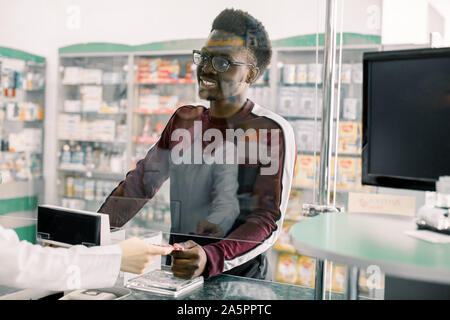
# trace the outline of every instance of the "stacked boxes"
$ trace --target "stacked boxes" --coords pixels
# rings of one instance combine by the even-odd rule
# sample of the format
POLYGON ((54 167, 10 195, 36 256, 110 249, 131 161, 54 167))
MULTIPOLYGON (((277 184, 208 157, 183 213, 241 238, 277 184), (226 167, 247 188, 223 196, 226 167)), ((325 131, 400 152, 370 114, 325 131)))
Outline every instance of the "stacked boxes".
POLYGON ((109 196, 113 189, 117 186, 117 182, 109 180, 88 179, 81 177, 71 176, 67 176, 65 179, 64 194, 62 195, 66 198, 76 198, 91 201, 95 200, 99 201, 103 201, 107 196, 109 196))
POLYGON ((97 120, 91 121, 81 120, 80 114, 60 114, 58 124, 58 135, 59 139, 88 140, 111 142, 115 141, 116 122, 113 120, 97 120))
MULTIPOLYGON (((149 83, 153 83, 158 80, 163 80, 180 79, 180 65, 177 59, 146 58, 141 58, 138 63, 137 82, 142 84, 149 83)), ((188 71, 187 75, 192 77, 192 73, 188 71)))
POLYGON ((82 111, 85 112, 99 112, 102 106, 103 102, 103 88, 100 86, 81 86, 80 88, 80 92, 82 96, 82 111))
POLYGON ((296 222, 291 220, 287 221, 285 220, 283 223, 282 230, 277 240, 274 245, 274 248, 278 250, 290 252, 294 252, 296 251, 293 245, 291 244, 290 239, 289 233, 290 229, 296 222))
POLYGON ((139 103, 138 108, 140 112, 155 113, 172 113, 178 104, 178 96, 174 95, 169 96, 167 95, 160 95, 158 90, 147 88, 139 88, 139 103))
POLYGON ((44 114, 43 108, 42 104, 31 102, 20 102, 20 103, 13 101, 9 101, 0 106, 0 120, 19 121, 32 121, 43 120, 44 114))
POLYGON ((98 85, 102 84, 103 80, 103 71, 100 69, 92 69, 77 67, 65 67, 64 70, 62 83, 66 85, 89 84, 94 84, 98 85))
POLYGON ((315 84, 316 82, 321 85, 322 81, 322 64, 309 63, 311 64, 285 64, 282 69, 282 83, 287 85, 298 84, 315 84))
MULTIPOLYGON (((280 282, 294 284, 314 288, 315 286, 315 277, 316 259, 314 258, 298 254, 280 253, 277 266, 276 276, 275 280, 280 282)), ((326 289, 329 291, 343 293, 345 289, 345 284, 346 268, 342 265, 332 263, 327 261, 326 270, 327 270, 325 279, 326 289)))
POLYGON ((360 154, 361 152, 362 131, 362 127, 361 123, 357 122, 346 121, 339 123, 339 137, 338 152, 341 154, 360 154))
POLYGON ((315 178, 315 173, 319 168, 319 156, 314 157, 313 155, 303 155, 299 154, 301 155, 297 155, 296 164, 295 163, 294 174, 293 185, 296 186, 310 187, 314 186, 315 178))
MULTIPOLYGON (((338 173, 338 179, 336 183, 336 188, 343 190, 357 190, 362 188, 361 181, 361 159, 357 157, 338 157, 337 167, 338 173)), ((299 154, 297 157, 294 173, 293 185, 297 187, 313 187, 314 185, 315 171, 318 178, 318 174, 320 162, 320 156, 306 155, 299 154)), ((334 183, 335 175, 335 158, 332 156, 331 163, 331 182, 334 183)))

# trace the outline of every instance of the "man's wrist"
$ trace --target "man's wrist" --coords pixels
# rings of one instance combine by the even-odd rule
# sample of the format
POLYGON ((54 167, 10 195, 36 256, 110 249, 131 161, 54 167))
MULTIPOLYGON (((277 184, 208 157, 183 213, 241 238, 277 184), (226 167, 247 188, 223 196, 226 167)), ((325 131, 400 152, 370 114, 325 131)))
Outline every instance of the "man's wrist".
POLYGON ((206 255, 206 261, 205 268, 202 274, 205 278, 209 278, 216 275, 217 274, 221 273, 223 271, 224 259, 222 251, 217 246, 213 244, 212 244, 207 245, 202 247, 206 255))

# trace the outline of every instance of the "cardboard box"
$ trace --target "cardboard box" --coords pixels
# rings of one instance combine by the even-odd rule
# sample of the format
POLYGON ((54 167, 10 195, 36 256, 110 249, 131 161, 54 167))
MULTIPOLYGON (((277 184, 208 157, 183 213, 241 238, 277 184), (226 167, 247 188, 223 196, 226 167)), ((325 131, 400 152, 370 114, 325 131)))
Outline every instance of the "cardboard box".
POLYGON ((306 256, 300 255, 298 261, 297 267, 298 269, 297 284, 313 288, 315 287, 315 275, 316 259, 306 256))
POLYGON ((281 253, 279 256, 276 275, 276 281, 287 283, 295 284, 297 281, 297 273, 298 255, 294 254, 281 253))

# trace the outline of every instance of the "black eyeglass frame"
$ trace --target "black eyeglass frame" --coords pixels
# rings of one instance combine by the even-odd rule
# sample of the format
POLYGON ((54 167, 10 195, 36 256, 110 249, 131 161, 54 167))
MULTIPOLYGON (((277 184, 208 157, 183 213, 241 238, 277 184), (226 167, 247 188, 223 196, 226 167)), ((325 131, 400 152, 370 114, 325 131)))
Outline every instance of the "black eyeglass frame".
POLYGON ((207 64, 207 62, 203 62, 197 63, 195 61, 195 54, 199 54, 201 58, 201 61, 204 61, 203 57, 207 57, 209 59, 206 61, 211 61, 213 68, 218 72, 224 72, 228 71, 230 65, 251 66, 249 67, 258 68, 254 65, 249 63, 242 62, 232 61, 225 57, 221 56, 213 56, 209 54, 202 52, 198 50, 193 50, 193 55, 192 59, 194 64, 199 66, 203 66, 207 64), (215 65, 214 60, 216 59, 222 59, 227 62, 227 66, 225 70, 218 70, 215 65))

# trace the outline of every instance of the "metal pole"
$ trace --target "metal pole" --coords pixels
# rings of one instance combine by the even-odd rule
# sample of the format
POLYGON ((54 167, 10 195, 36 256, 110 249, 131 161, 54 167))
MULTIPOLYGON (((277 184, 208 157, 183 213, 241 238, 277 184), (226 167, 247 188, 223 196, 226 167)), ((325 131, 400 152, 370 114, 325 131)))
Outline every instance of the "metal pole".
POLYGON ((324 296, 324 290, 325 286, 324 281, 324 261, 317 258, 316 263, 315 271, 316 273, 315 282, 314 299, 317 300, 323 300, 324 296))
MULTIPOLYGON (((133 116, 133 111, 135 107, 135 76, 135 62, 136 56, 133 54, 128 54, 128 59, 127 63, 128 67, 127 72, 127 106, 126 117, 127 137, 127 141, 133 141, 133 125, 134 121, 133 116)), ((126 155, 125 160, 126 162, 124 170, 127 172, 131 169, 131 160, 133 157, 133 151, 132 143, 127 143, 126 148, 126 155)))
MULTIPOLYGON (((321 140, 319 178, 319 189, 316 195, 316 202, 321 206, 329 206, 329 193, 331 169, 331 143, 333 139, 333 135, 332 130, 333 126, 334 96, 335 62, 336 46, 336 32, 335 28, 336 18, 335 12, 337 0, 327 0, 326 7, 326 23, 324 55, 323 97, 322 114, 322 123, 321 140)), ((316 263, 315 296, 315 300, 322 300, 325 296, 325 292, 326 288, 324 282, 324 266, 325 261, 317 259, 316 263)))
POLYGON ((332 132, 334 114, 334 93, 336 42, 336 32, 335 27, 336 17, 335 12, 337 0, 327 0, 326 13, 326 28, 325 37, 324 60, 323 94, 322 117, 321 145, 320 154, 320 162, 318 200, 318 205, 329 205, 328 200, 328 195, 330 186, 331 164, 331 144, 333 135, 332 132))
POLYGON ((358 300, 359 296, 359 268, 354 266, 348 266, 346 272, 346 282, 345 295, 345 299, 350 300, 358 300))

